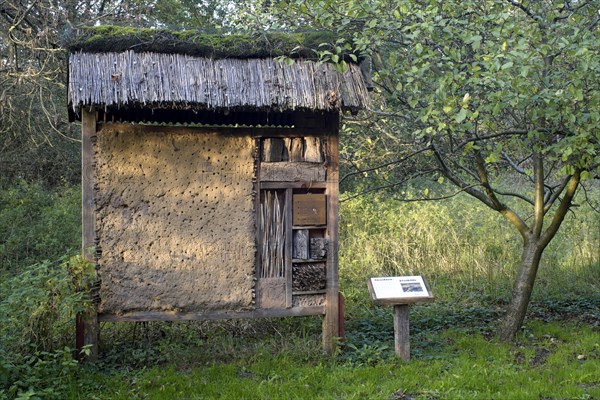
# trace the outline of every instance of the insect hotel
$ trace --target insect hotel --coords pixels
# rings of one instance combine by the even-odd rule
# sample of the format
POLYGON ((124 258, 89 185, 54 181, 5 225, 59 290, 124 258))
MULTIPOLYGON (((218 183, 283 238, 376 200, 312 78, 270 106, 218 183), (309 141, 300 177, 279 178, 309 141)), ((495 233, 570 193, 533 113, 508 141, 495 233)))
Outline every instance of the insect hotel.
POLYGON ((85 256, 94 263, 98 283, 94 310, 78 320, 79 345, 90 343, 95 357, 98 321, 195 320, 323 315, 323 349, 331 353, 339 332, 337 243, 338 225, 338 128, 340 112, 355 112, 365 106, 368 94, 359 66, 349 61, 347 70, 340 72, 332 64, 309 61, 323 39, 322 33, 240 35, 216 36, 193 31, 177 32, 101 27, 83 33, 70 45, 68 93, 70 119, 82 121, 83 247, 85 256))

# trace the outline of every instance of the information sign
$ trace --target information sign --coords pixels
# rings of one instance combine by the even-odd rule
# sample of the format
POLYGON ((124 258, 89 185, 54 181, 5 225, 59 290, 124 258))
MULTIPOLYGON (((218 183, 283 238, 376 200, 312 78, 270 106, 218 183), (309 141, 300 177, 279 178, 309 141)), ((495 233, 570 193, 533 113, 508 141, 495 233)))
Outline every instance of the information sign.
POLYGON ((369 279, 369 287, 373 300, 377 302, 384 302, 390 304, 398 304, 425 301, 433 297, 423 277, 421 276, 400 276, 398 277, 375 277, 369 279))
POLYGON ((422 276, 402 276, 398 277, 381 277, 369 278, 368 283, 368 288, 374 304, 385 305, 393 305, 394 309, 394 338, 396 355, 404 360, 410 360, 410 343, 409 336, 410 332, 409 321, 409 308, 411 304, 423 302, 433 302, 434 298, 426 281, 422 276))

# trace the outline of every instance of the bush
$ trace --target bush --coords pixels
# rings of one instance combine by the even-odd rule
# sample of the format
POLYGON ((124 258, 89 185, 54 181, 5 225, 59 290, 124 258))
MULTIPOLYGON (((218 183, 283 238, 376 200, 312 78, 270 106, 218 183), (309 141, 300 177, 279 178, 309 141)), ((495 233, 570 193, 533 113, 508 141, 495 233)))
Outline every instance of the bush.
POLYGON ((75 314, 87 306, 87 298, 85 289, 89 288, 90 264, 74 256, 69 261, 45 262, 26 267, 22 272, 0 283, 0 398, 63 398, 61 393, 67 389, 76 371, 77 362, 73 358, 73 350, 68 346, 74 342, 75 314))
POLYGON ((12 186, 0 191, 0 276, 7 273, 12 274, 29 265, 49 259, 56 259, 65 254, 79 253, 81 240, 81 200, 79 187, 65 187, 50 191, 45 189, 39 184, 34 184, 23 182, 18 182, 12 186))

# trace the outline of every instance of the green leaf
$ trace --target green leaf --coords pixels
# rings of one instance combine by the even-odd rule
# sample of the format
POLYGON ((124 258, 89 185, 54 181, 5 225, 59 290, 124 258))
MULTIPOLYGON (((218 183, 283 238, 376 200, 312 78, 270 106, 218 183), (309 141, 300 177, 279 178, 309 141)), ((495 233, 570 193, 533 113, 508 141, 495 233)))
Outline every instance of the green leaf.
POLYGON ((488 155, 485 160, 486 163, 494 163, 498 161, 499 159, 499 155, 495 152, 493 152, 488 155))
POLYGON ((589 171, 585 170, 581 172, 580 177, 582 181, 587 180, 589 180, 591 176, 589 171))
POLYGON ((467 39, 467 43, 471 43, 473 49, 476 50, 480 48, 481 42, 483 38, 481 35, 480 35, 477 34, 472 36, 467 39))
POLYGON ((461 109, 455 118, 456 122, 461 123, 466 119, 467 115, 467 111, 465 108, 461 108, 461 109))

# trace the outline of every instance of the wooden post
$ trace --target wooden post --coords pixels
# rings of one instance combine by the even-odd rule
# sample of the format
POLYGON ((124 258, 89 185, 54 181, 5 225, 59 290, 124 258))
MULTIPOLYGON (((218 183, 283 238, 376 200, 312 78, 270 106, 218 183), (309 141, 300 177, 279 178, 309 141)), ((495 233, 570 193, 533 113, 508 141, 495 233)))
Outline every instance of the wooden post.
POLYGON ((395 352, 397 356, 404 360, 409 361, 410 359, 410 338, 409 315, 409 304, 399 304, 394 306, 393 312, 394 326, 395 352))
POLYGON ((338 140, 339 118, 337 113, 333 113, 328 116, 329 120, 327 124, 327 149, 326 153, 327 169, 327 179, 326 186, 328 207, 327 212, 327 235, 329 240, 328 244, 326 280, 327 280, 326 305, 325 317, 323 323, 323 350, 328 354, 334 354, 337 346, 337 342, 336 338, 340 331, 339 322, 339 298, 338 275, 338 223, 339 201, 338 140))
POLYGON ((293 190, 289 188, 285 190, 285 222, 284 226, 285 232, 285 266, 286 288, 286 308, 291 308, 293 305, 293 283, 292 270, 293 234, 292 224, 293 214, 293 210, 292 206, 293 200, 293 190))
POLYGON ((340 339, 340 344, 343 348, 344 347, 345 339, 345 326, 344 322, 345 316, 345 299, 342 293, 339 293, 339 297, 338 295, 339 301, 338 317, 339 325, 339 331, 338 335, 340 339))
MULTIPOLYGON (((82 256, 90 262, 95 263, 94 246, 95 234, 94 169, 94 142, 96 134, 96 112, 94 108, 88 109, 84 107, 82 109, 82 256)), ((83 312, 77 316, 76 327, 76 348, 78 358, 83 359, 81 352, 83 346, 87 345, 91 345, 90 352, 86 359, 90 361, 96 360, 98 356, 98 330, 97 313, 95 309, 91 309, 83 312)))

